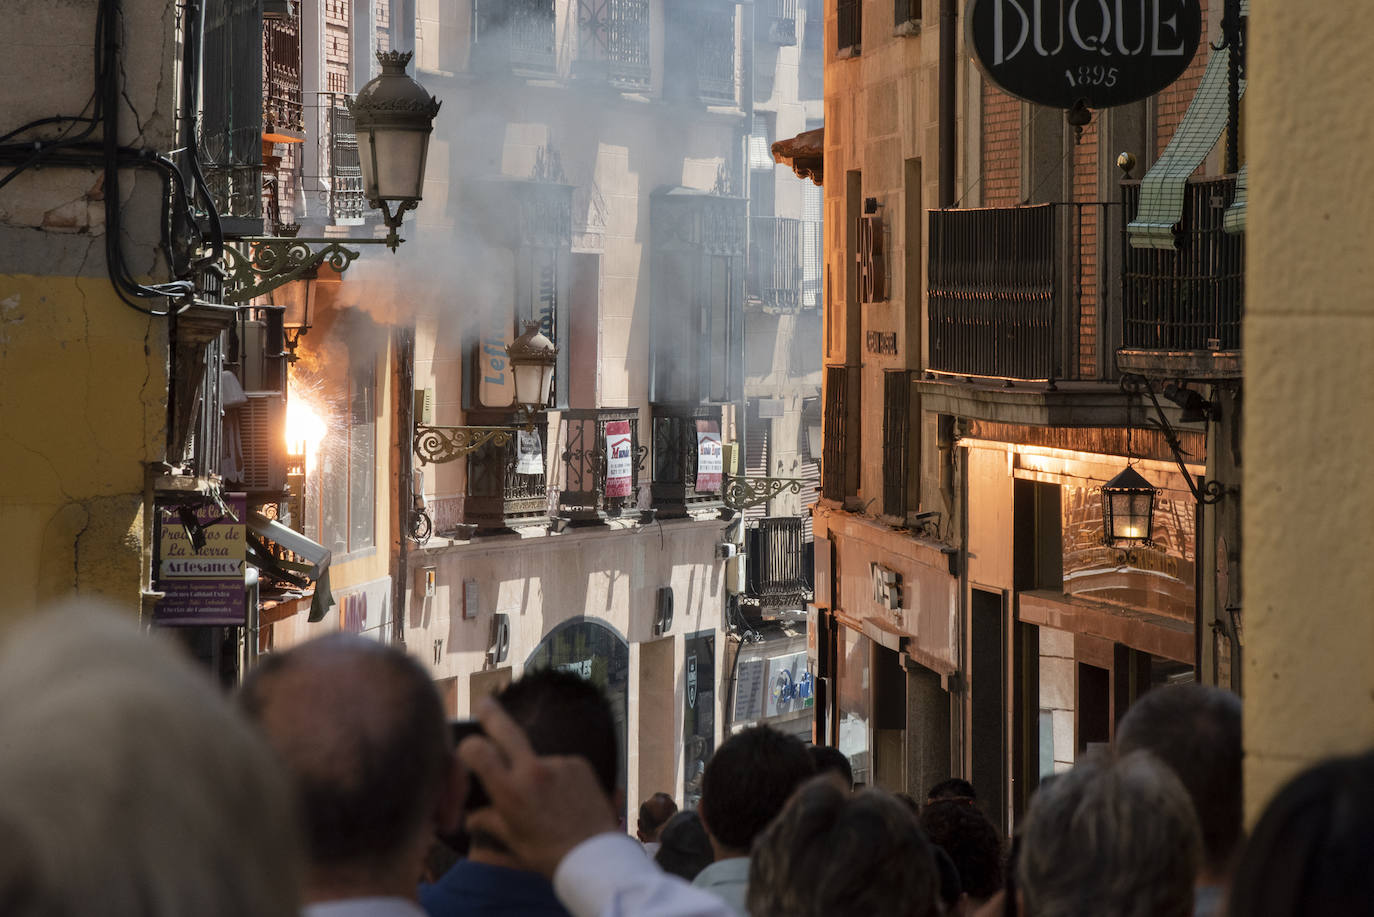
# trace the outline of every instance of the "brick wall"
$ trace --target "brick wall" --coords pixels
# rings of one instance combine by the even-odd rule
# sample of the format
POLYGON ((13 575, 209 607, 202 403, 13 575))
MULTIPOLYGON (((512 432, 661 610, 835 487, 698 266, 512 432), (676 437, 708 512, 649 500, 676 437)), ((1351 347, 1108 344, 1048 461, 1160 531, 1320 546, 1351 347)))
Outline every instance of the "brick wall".
POLYGON ((1208 12, 1209 0, 1200 0, 1203 33, 1198 52, 1181 78, 1157 95, 1156 112, 1156 152, 1161 154, 1172 137, 1199 85, 1210 53, 1209 44, 1211 37, 1208 30, 1208 12))
POLYGON ((983 81, 982 180, 982 201, 984 206, 1012 206, 1021 201, 1020 176, 1021 144, 1021 102, 983 81))

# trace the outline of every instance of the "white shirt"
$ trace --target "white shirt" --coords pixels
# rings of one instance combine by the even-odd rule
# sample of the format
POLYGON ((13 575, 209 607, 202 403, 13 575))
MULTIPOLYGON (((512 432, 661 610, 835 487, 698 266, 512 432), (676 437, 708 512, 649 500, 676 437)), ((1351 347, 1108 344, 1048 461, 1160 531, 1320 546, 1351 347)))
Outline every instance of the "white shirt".
POLYGON ((731 857, 711 863, 700 872, 692 882, 692 886, 707 890, 724 900, 742 917, 747 914, 746 902, 748 889, 749 857, 731 857))
POLYGON ((396 897, 370 897, 362 898, 342 899, 308 905, 302 910, 302 917, 426 917, 425 912, 413 901, 396 897))
POLYGON ((553 877, 554 890, 561 902, 576 917, 737 917, 737 913, 720 897, 692 887, 678 877, 665 873, 645 855, 639 843, 623 834, 605 833, 590 839, 577 846, 561 861, 553 877))

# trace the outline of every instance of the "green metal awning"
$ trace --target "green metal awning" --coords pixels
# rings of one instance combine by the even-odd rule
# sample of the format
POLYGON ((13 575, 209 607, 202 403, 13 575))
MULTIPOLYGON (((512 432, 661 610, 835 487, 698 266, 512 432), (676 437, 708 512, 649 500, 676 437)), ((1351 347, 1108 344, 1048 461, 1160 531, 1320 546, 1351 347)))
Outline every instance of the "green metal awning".
POLYGON ((1226 212, 1223 218, 1223 228, 1226 233, 1239 234, 1244 232, 1246 228, 1248 173, 1248 163, 1240 168, 1237 178, 1236 188, 1233 202, 1226 212))
MULTIPOLYGON (((1223 48, 1212 53, 1199 86, 1167 148, 1141 181, 1139 205, 1136 216, 1127 226, 1128 242, 1135 248, 1172 249, 1176 247, 1174 231, 1182 219, 1186 183, 1214 147, 1227 123, 1228 105, 1227 101, 1229 49, 1223 48)), ((1243 96, 1246 82, 1242 79, 1239 90, 1243 96)), ((1248 11, 1248 1, 1242 4, 1242 15, 1248 11)))

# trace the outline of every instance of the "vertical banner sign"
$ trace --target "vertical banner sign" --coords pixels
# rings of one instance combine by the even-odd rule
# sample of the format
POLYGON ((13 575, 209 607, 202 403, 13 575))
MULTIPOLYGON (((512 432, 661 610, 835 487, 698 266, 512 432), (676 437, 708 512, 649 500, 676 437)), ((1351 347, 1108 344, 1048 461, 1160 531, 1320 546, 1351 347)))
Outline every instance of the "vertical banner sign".
POLYGON ((478 386, 478 401, 482 406, 502 408, 511 406, 516 401, 513 376, 509 368, 506 348, 512 339, 512 331, 515 326, 515 309, 510 293, 514 288, 514 256, 508 251, 493 249, 486 253, 485 263, 490 269, 489 276, 493 285, 483 305, 485 312, 480 341, 478 345, 476 373, 478 386))
POLYGON ((631 495, 633 458, 632 439, 628 421, 613 421, 606 424, 607 476, 605 493, 607 497, 627 497, 631 495))
POLYGON ((161 625, 241 626, 245 624, 246 495, 239 493, 225 495, 225 504, 232 515, 224 516, 217 505, 211 502, 191 511, 205 541, 198 549, 192 539, 193 528, 183 518, 181 501, 161 503, 156 506, 156 588, 165 595, 156 605, 154 620, 161 625))
POLYGON ((545 471, 542 449, 542 442, 537 431, 522 431, 517 431, 517 443, 518 455, 516 469, 516 474, 529 475, 543 475, 545 471))
POLYGON ((685 641, 685 679, 683 737, 685 807, 693 807, 700 801, 702 780, 706 763, 714 752, 715 684, 715 670, 714 661, 715 635, 711 630, 688 635, 685 641))
POLYGON ((718 425, 715 421, 698 420, 696 424, 697 428, 697 469, 695 491, 700 492, 717 492, 721 489, 723 466, 723 452, 718 425))

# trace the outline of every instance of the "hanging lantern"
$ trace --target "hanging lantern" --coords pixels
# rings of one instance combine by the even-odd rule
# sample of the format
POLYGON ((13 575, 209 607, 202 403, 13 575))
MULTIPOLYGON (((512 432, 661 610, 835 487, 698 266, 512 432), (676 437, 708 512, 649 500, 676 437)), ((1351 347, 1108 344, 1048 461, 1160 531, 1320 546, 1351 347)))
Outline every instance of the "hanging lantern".
POLYGON ((551 399, 551 390, 558 349, 549 338, 541 333, 539 321, 525 322, 525 331, 506 348, 513 375, 517 401, 530 414, 535 414, 549 406, 551 399))
POLYGON ((1152 513, 1157 490, 1129 464, 1123 471, 1102 486, 1104 530, 1104 541, 1110 544, 1122 542, 1138 544, 1151 544, 1152 513))

